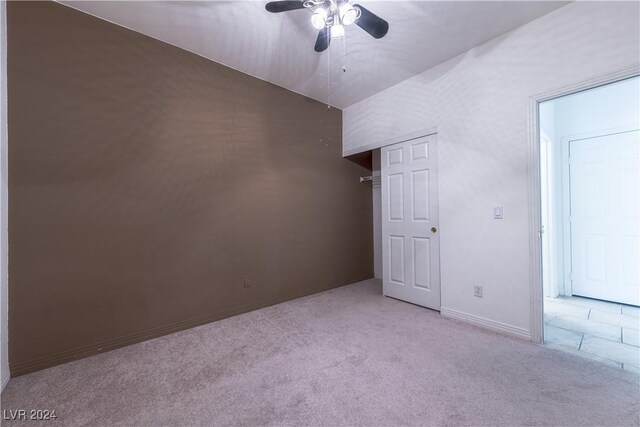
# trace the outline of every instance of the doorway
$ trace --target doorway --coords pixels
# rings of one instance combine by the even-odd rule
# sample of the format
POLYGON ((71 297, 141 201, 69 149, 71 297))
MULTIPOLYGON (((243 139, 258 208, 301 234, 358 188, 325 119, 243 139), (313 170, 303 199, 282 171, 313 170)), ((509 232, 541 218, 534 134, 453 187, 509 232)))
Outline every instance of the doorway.
POLYGON ((640 199, 640 80, 637 76, 538 103, 539 131, 541 252, 543 296, 544 344, 602 361, 623 368, 640 371, 640 256, 639 249, 640 199))

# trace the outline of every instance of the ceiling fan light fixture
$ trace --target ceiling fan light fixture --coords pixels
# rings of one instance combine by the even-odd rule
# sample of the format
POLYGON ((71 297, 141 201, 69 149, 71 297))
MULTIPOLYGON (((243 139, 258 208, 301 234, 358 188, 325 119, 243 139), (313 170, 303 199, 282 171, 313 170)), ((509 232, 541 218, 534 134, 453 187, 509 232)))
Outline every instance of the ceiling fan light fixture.
POLYGON ((354 24, 374 38, 379 39, 385 36, 389 29, 389 23, 359 4, 350 5, 350 0, 272 0, 265 5, 266 10, 271 13, 278 13, 306 9, 312 12, 311 23, 319 31, 314 46, 314 50, 319 53, 328 49, 332 38, 345 38, 344 26, 354 24))
POLYGON ((325 27, 326 26, 327 18, 327 12, 324 8, 320 8, 315 9, 317 10, 312 14, 311 18, 311 22, 313 26, 317 29, 321 29, 325 27))
POLYGON ((350 25, 354 23, 358 19, 360 15, 360 10, 354 7, 347 3, 343 3, 345 4, 341 5, 339 10, 340 14, 340 18, 343 25, 350 25))
POLYGON ((339 38, 344 37, 345 32, 344 31, 344 25, 335 24, 331 26, 331 38, 339 38))

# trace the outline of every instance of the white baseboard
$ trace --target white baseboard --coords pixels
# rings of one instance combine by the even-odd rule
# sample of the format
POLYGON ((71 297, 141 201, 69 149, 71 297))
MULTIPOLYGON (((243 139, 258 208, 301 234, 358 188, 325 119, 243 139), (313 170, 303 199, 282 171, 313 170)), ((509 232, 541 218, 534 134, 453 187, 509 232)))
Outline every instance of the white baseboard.
POLYGON ((463 321, 488 329, 513 336, 530 341, 532 336, 528 330, 492 320, 451 309, 442 307, 440 311, 442 316, 463 321))
POLYGON ((8 367, 4 367, 6 368, 2 369, 1 378, 1 387, 0 391, 3 391, 5 387, 8 383, 10 379, 10 373, 8 367))

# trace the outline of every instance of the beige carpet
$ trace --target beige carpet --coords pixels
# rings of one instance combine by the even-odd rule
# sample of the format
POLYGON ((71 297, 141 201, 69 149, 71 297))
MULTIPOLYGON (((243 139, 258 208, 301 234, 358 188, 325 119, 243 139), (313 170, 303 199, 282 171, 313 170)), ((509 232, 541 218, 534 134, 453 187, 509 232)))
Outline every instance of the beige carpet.
MULTIPOLYGON (((41 425, 135 426, 220 425, 620 425, 639 425, 640 377, 634 373, 442 318, 438 313, 381 296, 381 284, 367 281, 311 296, 13 379, 2 394, 2 409, 55 409, 59 419, 54 423, 35 423, 41 425)), ((29 423, 3 421, 3 425, 25 425, 29 423)))

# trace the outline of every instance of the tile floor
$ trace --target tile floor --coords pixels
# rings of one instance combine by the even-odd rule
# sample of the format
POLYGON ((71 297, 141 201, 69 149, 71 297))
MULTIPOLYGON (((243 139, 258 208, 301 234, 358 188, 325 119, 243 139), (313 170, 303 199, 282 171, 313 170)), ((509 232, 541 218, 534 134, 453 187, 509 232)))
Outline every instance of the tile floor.
POLYGON ((556 298, 545 298, 544 305, 545 328, 544 335, 546 345, 603 362, 616 367, 640 373, 640 307, 636 307, 579 297, 560 297, 556 298))

